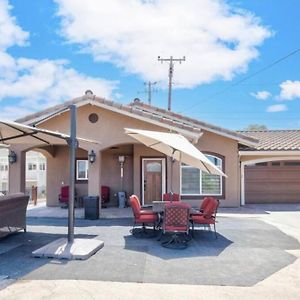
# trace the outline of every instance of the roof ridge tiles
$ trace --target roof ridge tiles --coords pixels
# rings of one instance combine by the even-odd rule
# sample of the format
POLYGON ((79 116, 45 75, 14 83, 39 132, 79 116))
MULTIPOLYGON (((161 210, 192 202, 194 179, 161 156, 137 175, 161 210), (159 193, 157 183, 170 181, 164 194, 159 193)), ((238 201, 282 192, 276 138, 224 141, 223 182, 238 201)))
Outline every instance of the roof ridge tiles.
POLYGON ((65 109, 67 109, 70 104, 80 104, 81 102, 90 101, 121 110, 147 118, 150 120, 156 120, 162 123, 179 128, 190 131, 198 132, 202 129, 232 138, 246 144, 253 144, 257 143, 257 139, 248 135, 214 125, 176 113, 160 108, 143 103, 139 100, 136 99, 128 105, 115 102, 102 97, 99 97, 93 94, 88 94, 75 98, 54 106, 18 119, 16 120, 17 122, 35 124, 42 122, 47 119, 53 117, 65 109))

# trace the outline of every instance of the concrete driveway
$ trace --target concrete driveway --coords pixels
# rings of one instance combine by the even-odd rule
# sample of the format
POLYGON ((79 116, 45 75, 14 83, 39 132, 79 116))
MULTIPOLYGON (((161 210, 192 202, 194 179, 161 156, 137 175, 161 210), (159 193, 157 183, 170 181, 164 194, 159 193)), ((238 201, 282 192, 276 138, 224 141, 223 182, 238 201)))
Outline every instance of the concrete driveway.
POLYGON ((31 258, 30 254, 32 250, 66 233, 66 219, 36 218, 28 218, 28 233, 14 235, 0 242, 0 276, 9 278, 1 281, 2 286, 13 283, 0 292, 0 298, 17 299, 149 299, 154 297, 160 299, 202 299, 207 296, 216 299, 264 298, 273 299, 296 299, 299 293, 300 280, 299 245, 300 211, 279 210, 267 211, 263 209, 250 213, 246 211, 223 210, 220 215, 218 227, 219 237, 216 241, 210 232, 198 232, 188 249, 179 251, 161 248, 156 239, 138 240, 129 235, 130 219, 110 219, 94 221, 78 220, 76 233, 102 239, 105 243, 105 247, 88 261, 54 261, 31 258))

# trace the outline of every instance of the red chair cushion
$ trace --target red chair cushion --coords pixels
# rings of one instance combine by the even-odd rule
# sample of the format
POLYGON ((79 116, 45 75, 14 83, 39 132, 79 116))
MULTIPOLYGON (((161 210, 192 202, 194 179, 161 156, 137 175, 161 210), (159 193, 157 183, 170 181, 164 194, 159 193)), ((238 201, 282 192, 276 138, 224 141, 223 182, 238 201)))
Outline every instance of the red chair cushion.
POLYGON ((154 214, 150 215, 141 215, 137 218, 135 218, 135 222, 138 223, 155 223, 158 219, 158 218, 157 214, 154 214))
POLYGON ((133 212, 136 224, 137 223, 153 223, 157 221, 158 219, 158 214, 150 210, 142 210, 141 207, 138 197, 136 195, 132 195, 131 197, 130 195, 130 202, 133 212))

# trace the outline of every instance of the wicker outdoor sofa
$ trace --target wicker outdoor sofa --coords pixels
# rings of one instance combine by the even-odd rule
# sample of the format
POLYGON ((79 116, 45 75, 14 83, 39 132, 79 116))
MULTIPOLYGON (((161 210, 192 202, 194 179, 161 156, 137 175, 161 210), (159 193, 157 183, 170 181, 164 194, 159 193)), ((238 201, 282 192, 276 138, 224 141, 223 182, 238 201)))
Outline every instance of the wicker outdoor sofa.
POLYGON ((28 203, 29 196, 25 195, 22 193, 13 194, 2 196, 0 196, 0 238, 9 234, 15 232, 19 230, 24 230, 26 233, 26 211, 28 203))

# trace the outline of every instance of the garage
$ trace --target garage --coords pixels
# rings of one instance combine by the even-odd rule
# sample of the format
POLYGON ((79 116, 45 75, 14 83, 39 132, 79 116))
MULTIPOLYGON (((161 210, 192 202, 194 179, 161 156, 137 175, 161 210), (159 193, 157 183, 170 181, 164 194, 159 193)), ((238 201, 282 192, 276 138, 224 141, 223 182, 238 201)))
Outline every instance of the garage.
POLYGON ((300 130, 267 130, 263 131, 242 131, 242 133, 256 139, 257 143, 255 147, 240 146, 239 152, 241 167, 241 205, 247 204, 268 203, 300 203, 300 130))
POLYGON ((272 161, 270 162, 266 162, 247 165, 245 167, 245 200, 246 204, 257 203, 300 203, 300 161, 272 161))

